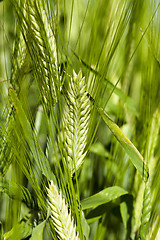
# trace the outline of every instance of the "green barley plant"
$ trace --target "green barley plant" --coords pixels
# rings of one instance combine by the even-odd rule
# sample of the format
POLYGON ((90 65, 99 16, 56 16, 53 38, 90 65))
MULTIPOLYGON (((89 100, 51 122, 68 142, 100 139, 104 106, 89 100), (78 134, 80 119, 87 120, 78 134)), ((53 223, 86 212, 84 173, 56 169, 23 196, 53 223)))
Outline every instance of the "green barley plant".
POLYGON ((125 0, 114 1, 74 0, 63 1, 49 0, 1 0, 0 5, 0 239, 5 240, 35 239, 46 240, 50 239, 111 240, 141 240, 160 239, 160 173, 160 136, 160 49, 159 45, 160 35, 160 0, 151 1, 125 0))
POLYGON ((67 204, 64 199, 61 192, 59 193, 56 186, 52 181, 51 184, 48 190, 49 205, 51 209, 51 217, 54 223, 55 228, 57 233, 59 234, 59 238, 62 239, 79 239, 77 233, 76 235, 76 230, 74 225, 73 220, 71 217, 71 215, 68 211, 68 207, 67 204))
POLYGON ((87 96, 85 81, 85 80, 82 76, 82 72, 79 72, 78 76, 74 71, 73 74, 73 78, 70 79, 68 93, 66 99, 66 104, 64 112, 64 118, 63 122, 64 128, 64 134, 63 138, 64 144, 65 154, 67 162, 71 175, 73 175, 73 173, 79 169, 82 164, 87 153, 85 150, 87 139, 88 128, 90 116, 90 102, 88 97, 87 96))

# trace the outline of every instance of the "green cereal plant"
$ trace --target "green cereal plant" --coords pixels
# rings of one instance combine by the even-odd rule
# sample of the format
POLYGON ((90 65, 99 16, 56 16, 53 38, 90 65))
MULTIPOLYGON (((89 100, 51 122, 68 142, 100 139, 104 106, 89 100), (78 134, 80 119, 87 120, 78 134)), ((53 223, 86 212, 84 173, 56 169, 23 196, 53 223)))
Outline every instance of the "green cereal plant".
POLYGON ((64 150, 66 158, 67 163, 71 173, 71 175, 80 168, 83 163, 85 157, 87 153, 86 149, 87 139, 87 135, 89 126, 90 114, 90 102, 88 97, 87 96, 86 88, 85 79, 82 75, 82 74, 81 70, 77 75, 73 70, 73 77, 70 78, 68 91, 67 92, 66 101, 66 105, 64 108, 63 126, 64 130, 64 134, 63 138, 64 144, 64 150))
POLYGON ((91 0, 6 0, 0 2, 0 239, 33 240, 63 239, 68 240, 115 240, 160 239, 160 212, 159 208, 160 196, 160 139, 159 135, 160 127, 160 107, 159 103, 160 95, 160 44, 160 4, 159 0, 151 1, 127 0, 111 1, 101 0, 97 1, 91 0))
POLYGON ((48 194, 48 203, 51 209, 51 217, 57 233, 58 233, 60 239, 67 240, 65 239, 75 240, 79 240, 78 233, 76 233, 76 228, 74 225, 74 221, 68 208, 68 206, 63 196, 61 190, 59 193, 56 186, 52 181, 51 183, 48 189, 47 188, 48 194))

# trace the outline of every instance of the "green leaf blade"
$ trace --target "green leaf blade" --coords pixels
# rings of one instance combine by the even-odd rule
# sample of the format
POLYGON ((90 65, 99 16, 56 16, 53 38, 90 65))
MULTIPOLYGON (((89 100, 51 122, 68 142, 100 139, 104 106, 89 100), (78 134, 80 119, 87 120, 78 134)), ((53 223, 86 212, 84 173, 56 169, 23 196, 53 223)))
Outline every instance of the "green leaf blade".
POLYGON ((19 239, 24 239, 30 236, 32 232, 32 225, 28 223, 22 221, 22 222, 15 225, 10 231, 5 233, 4 235, 4 239, 8 240, 19 239))
POLYGON ((34 228, 33 231, 32 235, 30 239, 31 240, 38 240, 36 239, 43 240, 44 239, 43 236, 44 229, 46 224, 46 220, 44 220, 44 221, 34 228))
POLYGON ((145 180, 146 182, 149 176, 148 169, 145 161, 142 156, 137 149, 130 140, 126 137, 122 131, 110 117, 106 114, 102 108, 97 107, 97 109, 99 113, 111 131, 120 143, 130 158, 132 163, 138 171, 143 179, 145 180))
POLYGON ((117 186, 113 186, 105 189, 96 194, 89 197, 81 201, 82 209, 83 210, 91 208, 94 208, 101 205, 109 202, 118 198, 119 197, 128 193, 127 191, 117 186))

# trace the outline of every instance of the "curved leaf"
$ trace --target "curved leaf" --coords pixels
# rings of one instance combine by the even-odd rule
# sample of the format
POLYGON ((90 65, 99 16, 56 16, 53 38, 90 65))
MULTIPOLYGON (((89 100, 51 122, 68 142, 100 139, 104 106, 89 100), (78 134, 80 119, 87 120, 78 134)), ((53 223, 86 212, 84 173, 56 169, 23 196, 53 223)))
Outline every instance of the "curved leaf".
POLYGON ((110 117, 106 114, 102 108, 97 107, 97 110, 109 128, 114 135, 120 143, 126 152, 129 156, 131 160, 131 161, 138 171, 144 180, 146 182, 149 176, 147 165, 142 156, 137 149, 130 140, 126 137, 122 131, 110 117))
POLYGON ((91 208, 94 208, 101 205, 109 202, 119 197, 128 193, 127 191, 117 186, 113 186, 105 189, 96 194, 89 197, 81 201, 82 208, 83 210, 91 208))
POLYGON ((31 240, 38 240, 36 239, 40 240, 43 240, 44 238, 43 239, 43 234, 46 222, 46 220, 44 220, 44 221, 34 228, 33 231, 32 235, 30 239, 31 240))

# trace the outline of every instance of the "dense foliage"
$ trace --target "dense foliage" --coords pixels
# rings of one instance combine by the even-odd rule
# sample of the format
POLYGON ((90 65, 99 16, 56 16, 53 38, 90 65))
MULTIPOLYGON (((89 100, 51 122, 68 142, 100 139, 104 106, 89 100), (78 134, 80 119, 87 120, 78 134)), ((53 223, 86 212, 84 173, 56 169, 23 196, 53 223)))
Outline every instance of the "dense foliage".
POLYGON ((117 240, 130 239, 160 239, 160 173, 160 139, 159 135, 160 123, 160 20, 160 1, 121 0, 117 1, 96 0, 5 0, 0 2, 0 239, 28 239, 32 240, 55 239, 117 240))

